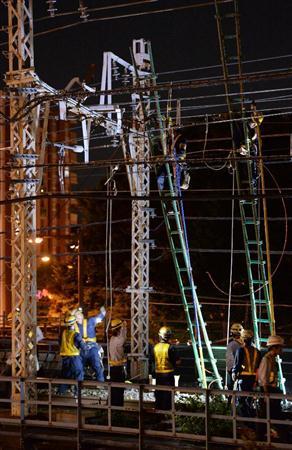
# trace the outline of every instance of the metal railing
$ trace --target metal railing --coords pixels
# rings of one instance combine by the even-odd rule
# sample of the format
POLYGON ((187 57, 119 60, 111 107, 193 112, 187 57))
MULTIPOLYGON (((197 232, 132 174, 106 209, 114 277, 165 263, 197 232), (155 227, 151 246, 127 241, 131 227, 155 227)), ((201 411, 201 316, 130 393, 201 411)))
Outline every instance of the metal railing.
MULTIPOLYGON (((159 442, 160 447, 169 440, 179 442, 199 443, 207 450, 211 444, 228 445, 236 447, 245 446, 247 441, 260 443, 268 448, 292 449, 289 434, 292 424, 292 420, 274 417, 273 410, 276 401, 283 401, 285 396, 278 394, 265 394, 257 392, 224 391, 205 389, 186 387, 178 387, 143 385, 122 383, 100 383, 92 381, 77 382, 73 380, 55 379, 21 379, 21 394, 19 400, 12 400, 8 394, 15 377, 0 377, 0 388, 6 382, 5 394, 0 396, 0 435, 7 433, 6 426, 13 426, 19 435, 20 442, 25 442, 28 431, 37 427, 43 431, 42 439, 50 440, 52 435, 44 430, 62 430, 63 432, 76 430, 76 450, 89 439, 99 441, 101 433, 103 440, 116 438, 129 440, 133 438, 133 448, 143 449, 149 439, 159 442), (248 397, 254 406, 264 402, 266 406, 259 415, 259 408, 254 408, 254 417, 245 417, 238 415, 237 404, 248 397), (168 391, 171 396, 171 410, 156 410, 154 402, 155 390, 168 391), (125 402, 123 407, 112 405, 112 388, 125 389, 125 402), (64 396, 57 396, 56 391, 61 384, 66 384, 76 389, 76 397, 71 393, 64 396), (26 399, 26 394, 32 384, 37 385, 38 399, 34 400, 26 399), (19 416, 13 417, 10 412, 13 403, 19 411, 19 416), (276 429, 281 430, 276 439, 274 435, 276 429), (232 400, 229 408, 228 398, 232 400)), ((292 396, 286 395, 285 399, 292 402, 292 396)), ((72 434, 68 433, 68 440, 72 441, 72 434)), ((34 437, 30 432, 30 439, 34 437)), ((155 450, 155 444, 151 447, 155 450)))

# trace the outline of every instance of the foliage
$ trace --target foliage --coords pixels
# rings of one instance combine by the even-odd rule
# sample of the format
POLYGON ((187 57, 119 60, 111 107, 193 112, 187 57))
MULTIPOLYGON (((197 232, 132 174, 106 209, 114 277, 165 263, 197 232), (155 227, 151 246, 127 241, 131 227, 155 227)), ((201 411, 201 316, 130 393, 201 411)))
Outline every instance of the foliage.
MULTIPOLYGON (((177 416, 176 423, 182 433, 205 434, 205 420, 203 417, 189 416, 177 416)), ((176 408, 178 411, 199 413, 204 413, 205 409, 205 398, 201 395, 197 394, 183 398, 176 403, 176 408)), ((209 435, 222 436, 227 436, 232 434, 232 422, 229 420, 210 419, 208 422, 209 435)), ((230 408, 225 400, 219 396, 216 396, 209 399, 209 414, 217 414, 225 416, 230 416, 230 408)))

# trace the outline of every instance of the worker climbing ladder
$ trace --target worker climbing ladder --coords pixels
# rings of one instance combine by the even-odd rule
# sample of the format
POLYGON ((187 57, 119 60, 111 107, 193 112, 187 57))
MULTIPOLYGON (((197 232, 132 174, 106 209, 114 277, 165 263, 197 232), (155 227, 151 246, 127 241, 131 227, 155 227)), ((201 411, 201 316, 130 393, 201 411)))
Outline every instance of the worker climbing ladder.
MULTIPOLYGON (((178 282, 186 317, 190 339, 192 346, 200 385, 205 388, 212 383, 217 383, 218 388, 222 388, 222 381, 218 369, 206 328, 206 324, 204 321, 194 281, 187 236, 187 231, 180 188, 175 182, 176 161, 172 158, 172 162, 168 161, 171 157, 168 150, 165 131, 163 126, 158 93, 154 91, 153 101, 155 105, 155 110, 160 138, 161 145, 165 161, 166 177, 165 189, 160 190, 161 201, 163 214, 178 282), (189 302, 189 297, 192 297, 192 303, 189 302), (171 169, 174 165, 174 171, 171 169)), ((156 78, 152 55, 151 47, 149 42, 150 53, 151 75, 154 87, 156 83, 156 78)))
MULTIPOLYGON (((226 99, 229 114, 233 149, 232 153, 233 159, 233 167, 236 173, 237 193, 239 197, 239 207, 242 226, 251 304, 251 310, 254 332, 255 344, 259 350, 266 343, 269 335, 275 334, 275 327, 271 273, 269 261, 269 240, 268 236, 265 198, 263 198, 265 225, 265 239, 262 238, 260 215, 261 202, 258 196, 259 188, 264 195, 264 179, 260 131, 260 124, 262 120, 255 110, 251 111, 250 117, 246 117, 244 102, 242 77, 241 52, 238 0, 225 4, 215 1, 216 18, 226 99), (242 120, 244 141, 240 147, 236 141, 236 126, 233 120, 240 114, 242 120), (238 78, 238 83, 233 83, 233 89, 229 82, 234 76, 238 78), (239 99, 234 97, 234 93, 231 89, 239 91, 239 99), (264 246, 266 251, 266 261, 264 255, 264 246)), ((284 380, 280 359, 279 360, 279 377, 281 388, 285 394, 285 378, 284 380)))

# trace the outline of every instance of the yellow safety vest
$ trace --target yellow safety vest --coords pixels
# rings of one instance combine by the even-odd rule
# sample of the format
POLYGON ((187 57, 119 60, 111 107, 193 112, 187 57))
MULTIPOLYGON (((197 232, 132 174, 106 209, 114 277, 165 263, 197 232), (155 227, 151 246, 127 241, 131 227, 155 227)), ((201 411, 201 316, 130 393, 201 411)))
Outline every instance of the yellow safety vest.
POLYGON ((126 364, 127 363, 127 359, 125 358, 126 359, 118 360, 110 360, 109 358, 109 365, 112 366, 121 366, 126 364))
POLYGON ((169 359, 168 353, 170 345, 171 344, 165 343, 159 343, 154 346, 155 367, 155 371, 158 373, 169 373, 174 372, 174 368, 169 359))
POLYGON ((244 347, 243 346, 244 354, 244 360, 243 371, 240 372, 240 375, 251 376, 255 376, 256 374, 256 364, 258 357, 258 353, 256 349, 256 348, 251 347, 253 350, 253 358, 251 361, 251 354, 248 348, 244 347))
POLYGON ((64 330, 62 336, 60 354, 62 356, 77 356, 80 354, 79 349, 75 346, 74 341, 74 337, 76 333, 75 330, 64 330))

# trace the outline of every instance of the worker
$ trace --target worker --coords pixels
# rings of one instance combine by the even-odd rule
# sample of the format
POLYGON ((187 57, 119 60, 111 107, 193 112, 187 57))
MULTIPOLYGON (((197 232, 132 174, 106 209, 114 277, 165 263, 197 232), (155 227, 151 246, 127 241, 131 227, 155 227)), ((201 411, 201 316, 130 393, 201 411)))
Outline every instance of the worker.
MULTIPOLYGON (((262 359, 258 371, 258 383, 261 389, 261 391, 267 394, 272 393, 283 393, 279 386, 278 371, 278 364, 277 359, 282 353, 284 345, 284 341, 282 337, 275 335, 273 336, 269 336, 266 344, 268 351, 262 359)), ((283 416, 280 399, 270 399, 270 418, 280 420, 283 416)), ((266 417, 266 404, 267 398, 265 401, 261 401, 259 415, 262 418, 266 417)), ((273 428, 283 431, 283 427, 274 425, 273 428)), ((263 426, 259 428, 263 431, 263 426)))
MULTIPOLYGON (((76 331, 75 327, 76 321, 76 317, 72 315, 67 315, 64 320, 64 324, 66 328, 62 334, 60 351, 60 355, 62 358, 62 378, 74 379, 81 382, 84 378, 84 373, 82 360, 80 356, 80 350, 84 349, 85 345, 79 332, 76 331)), ((68 385, 64 384, 59 386, 58 393, 61 395, 65 393, 68 388, 68 385)), ((77 395, 77 390, 75 385, 74 390, 74 394, 77 395)))
MULTIPOLYGON (((154 346, 153 351, 152 360, 154 363, 154 370, 153 370, 156 381, 156 385, 175 386, 174 378, 175 372, 180 363, 175 346, 170 344, 170 340, 172 336, 172 332, 170 328, 166 326, 160 328, 158 335, 159 337, 159 343, 154 346)), ((155 390, 155 408, 159 410, 169 410, 172 406, 172 395, 170 391, 155 390)))
MULTIPOLYGON (((232 378, 232 370, 234 365, 235 359, 235 355, 238 349, 242 346, 241 333, 243 329, 242 325, 238 323, 235 323, 231 325, 230 331, 230 335, 231 339, 227 345, 226 354, 226 371, 227 375, 226 380, 226 385, 228 390, 233 390, 234 386, 234 382, 232 378)), ((229 402, 232 400, 229 398, 229 402)))
MULTIPOLYGON (((111 337, 109 343, 109 361, 110 381, 115 382, 125 382, 126 378, 126 365, 127 361, 126 356, 124 350, 124 346, 126 341, 127 333, 127 326, 126 322, 119 319, 113 319, 110 325, 111 337)), ((124 406, 124 388, 111 387, 111 406, 124 406)))
MULTIPOLYGON (((244 346, 238 348, 235 355, 235 359, 232 371, 232 381, 238 381, 237 385, 239 391, 253 391, 256 387, 256 381, 257 371, 260 363, 261 357, 260 351, 253 345, 253 331, 245 329, 241 331, 241 338, 244 346)), ((244 397, 240 396, 238 399, 239 415, 246 417, 253 417, 254 413, 252 402, 252 397, 244 397)))
MULTIPOLYGON (((175 186, 177 187, 179 194, 181 189, 185 190, 189 188, 190 180, 190 175, 188 171, 186 160, 186 156, 187 146, 185 139, 179 132, 176 128, 174 131, 173 141, 170 145, 170 149, 169 151, 170 155, 174 160, 176 162, 175 167, 175 186)), ((165 181, 167 177, 167 173, 166 166, 162 165, 158 170, 157 175, 157 179, 158 189, 162 191, 164 189, 165 181)))
POLYGON ((85 344, 81 351, 81 356, 84 368, 84 369, 89 365, 93 370, 95 375, 95 379, 100 382, 104 382, 104 370, 102 362, 102 350, 101 346, 97 343, 96 336, 96 331, 95 329, 98 323, 102 322, 105 318, 106 312, 105 307, 100 307, 100 312, 98 315, 85 319, 82 308, 78 308, 74 310, 72 314, 76 317, 75 330, 81 334, 82 339, 85 344))

